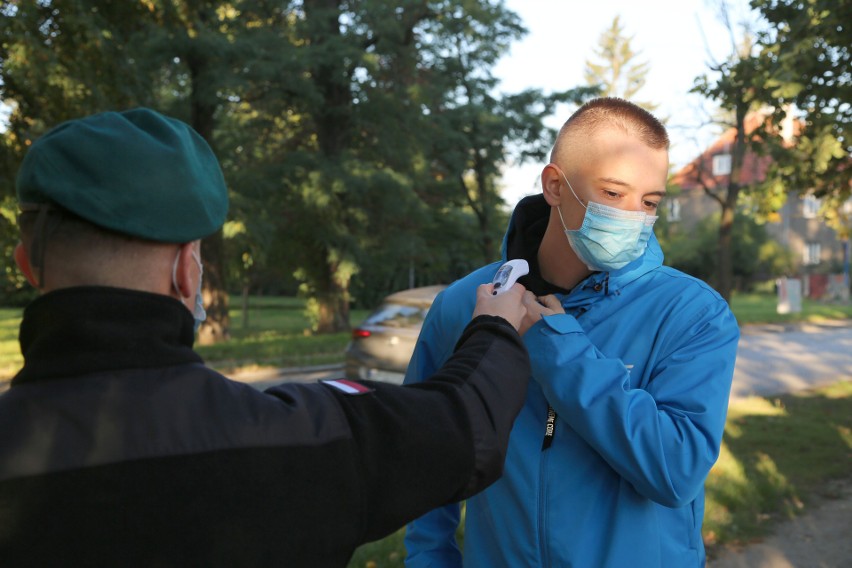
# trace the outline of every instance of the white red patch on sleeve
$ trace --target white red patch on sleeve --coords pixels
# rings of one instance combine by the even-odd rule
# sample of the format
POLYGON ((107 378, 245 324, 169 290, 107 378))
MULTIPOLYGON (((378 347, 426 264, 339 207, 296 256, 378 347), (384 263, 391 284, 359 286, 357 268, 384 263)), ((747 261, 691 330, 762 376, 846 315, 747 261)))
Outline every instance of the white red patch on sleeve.
POLYGON ((375 390, 361 383, 344 379, 335 379, 331 380, 321 380, 320 382, 330 387, 338 390, 350 395, 357 395, 366 394, 374 391, 375 390))

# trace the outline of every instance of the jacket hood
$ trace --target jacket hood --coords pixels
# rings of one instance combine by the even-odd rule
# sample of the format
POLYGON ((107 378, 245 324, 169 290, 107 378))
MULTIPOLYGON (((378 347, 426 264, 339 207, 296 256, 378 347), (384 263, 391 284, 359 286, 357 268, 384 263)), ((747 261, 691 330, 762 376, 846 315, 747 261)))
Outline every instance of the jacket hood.
MULTIPOLYGON (((520 282, 536 293, 569 293, 541 279, 536 254, 548 222, 551 208, 545 200, 542 194, 524 197, 515 207, 502 243, 502 255, 503 261, 520 258, 527 260, 530 266, 530 275, 521 279, 520 282), (543 287, 550 289, 544 290, 536 290, 543 287)), ((585 280, 578 284, 575 290, 582 290, 604 284, 610 293, 616 293, 625 286, 648 272, 661 266, 663 262, 663 253, 656 236, 652 233, 645 252, 642 256, 618 270, 610 272, 594 272, 585 280)), ((566 239, 565 246, 570 246, 566 239)))

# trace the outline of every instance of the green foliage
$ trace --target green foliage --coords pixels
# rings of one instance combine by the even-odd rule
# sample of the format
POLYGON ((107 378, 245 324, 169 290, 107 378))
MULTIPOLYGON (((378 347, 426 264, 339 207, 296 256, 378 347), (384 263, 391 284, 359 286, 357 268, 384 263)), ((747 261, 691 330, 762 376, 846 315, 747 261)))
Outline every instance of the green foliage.
MULTIPOLYGON (((505 161, 543 157, 554 136, 543 124, 558 102, 580 100, 589 92, 498 94, 491 68, 525 31, 517 17, 500 2, 468 0, 392 3, 376 0, 361 2, 268 2, 261 0, 163 0, 89 3, 72 0, 20 0, 0 7, 0 96, 13 110, 0 150, 0 192, 12 196, 14 175, 28 144, 48 128, 65 119, 108 109, 147 105, 187 121, 209 141, 220 158, 233 200, 221 255, 212 240, 205 256, 213 288, 243 291, 293 292, 299 287, 312 301, 318 331, 347 329, 353 289, 364 304, 409 281, 409 266, 416 265, 418 285, 455 277, 460 269, 496 258, 504 223, 496 182, 505 161)), ((15 239, 0 230, 4 251, 15 239)), ((20 285, 6 274, 5 289, 20 285)))
MULTIPOLYGON (((785 275, 791 274, 793 269, 793 259, 790 250, 769 237, 764 226, 745 214, 740 213, 735 216, 732 237, 733 274, 740 290, 749 290, 757 282, 785 275)), ((666 264, 713 284, 716 277, 719 240, 719 213, 700 221, 696 227, 687 233, 678 232, 670 225, 661 225, 660 239, 664 252, 666 264)))
POLYGON ((13 260, 13 253, 19 239, 18 229, 16 224, 17 206, 12 196, 0 196, 0 255, 5 259, 3 272, 0 276, 0 305, 11 306, 22 306, 34 297, 35 291, 31 288, 13 260))
MULTIPOLYGON (((849 79, 852 56, 852 0, 752 0, 751 4, 769 24, 758 38, 761 60, 768 71, 767 90, 759 93, 759 101, 774 108, 773 121, 779 129, 789 114, 801 120, 801 130, 794 133, 793 144, 770 144, 775 164, 769 176, 785 181, 790 188, 802 192, 811 192, 832 202, 834 210, 849 197, 852 190, 852 170, 849 166, 849 156, 852 145, 849 126, 852 122, 852 83, 849 79)), ((840 231, 848 231, 850 219, 841 215, 828 219, 840 231)))

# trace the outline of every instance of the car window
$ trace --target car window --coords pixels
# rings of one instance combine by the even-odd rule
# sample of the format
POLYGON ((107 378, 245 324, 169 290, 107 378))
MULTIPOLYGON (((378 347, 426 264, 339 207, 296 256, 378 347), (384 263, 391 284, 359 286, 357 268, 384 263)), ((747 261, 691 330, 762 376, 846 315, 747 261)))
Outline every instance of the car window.
POLYGON ((367 318, 364 323, 368 325, 378 325, 392 327, 409 327, 421 325, 429 308, 400 304, 387 303, 382 305, 367 318))

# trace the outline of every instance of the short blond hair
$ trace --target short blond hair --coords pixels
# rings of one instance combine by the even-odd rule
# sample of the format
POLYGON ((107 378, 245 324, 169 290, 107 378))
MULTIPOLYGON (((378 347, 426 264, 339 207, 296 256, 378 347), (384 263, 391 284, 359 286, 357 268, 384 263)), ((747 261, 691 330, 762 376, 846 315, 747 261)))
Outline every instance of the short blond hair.
POLYGON ((566 149, 574 144, 576 136, 581 135, 587 139, 603 128, 618 128, 626 134, 634 136, 651 148, 668 150, 670 142, 665 126, 649 112, 635 104, 617 97, 602 97, 588 101, 572 114, 561 128, 551 153, 551 162, 556 162, 564 153, 566 149))

